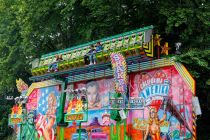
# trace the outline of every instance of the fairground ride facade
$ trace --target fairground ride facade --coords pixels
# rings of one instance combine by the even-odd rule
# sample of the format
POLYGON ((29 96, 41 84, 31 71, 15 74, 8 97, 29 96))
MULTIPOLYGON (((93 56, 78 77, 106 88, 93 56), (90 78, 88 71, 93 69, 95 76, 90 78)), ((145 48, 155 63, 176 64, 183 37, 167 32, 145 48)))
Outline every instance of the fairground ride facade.
POLYGON ((135 30, 73 47, 44 55, 41 58, 34 60, 31 72, 33 76, 29 79, 34 82, 29 87, 21 80, 17 80, 17 87, 26 101, 24 102, 19 101, 12 109, 12 112, 9 117, 9 124, 16 130, 17 138, 21 140, 25 139, 30 140, 40 139, 51 140, 55 139, 62 140, 74 140, 78 139, 85 140, 131 140, 145 140, 149 139, 156 140, 169 140, 196 139, 195 114, 193 108, 192 100, 195 95, 195 81, 184 66, 182 64, 175 62, 174 57, 167 57, 169 48, 167 42, 161 43, 158 35, 153 36, 153 25, 135 30), (99 51, 97 47, 102 47, 99 51))

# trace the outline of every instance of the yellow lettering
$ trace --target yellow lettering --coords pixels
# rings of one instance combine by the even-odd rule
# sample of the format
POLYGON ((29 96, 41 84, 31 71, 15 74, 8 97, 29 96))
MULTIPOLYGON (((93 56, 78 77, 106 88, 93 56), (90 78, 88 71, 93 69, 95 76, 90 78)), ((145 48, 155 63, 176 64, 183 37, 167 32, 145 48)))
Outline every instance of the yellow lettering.
POLYGON ((17 124, 22 122, 22 118, 11 118, 11 123, 13 124, 17 124))
POLYGON ((83 120, 84 116, 84 114, 71 114, 66 116, 66 121, 72 121, 79 120, 83 120))

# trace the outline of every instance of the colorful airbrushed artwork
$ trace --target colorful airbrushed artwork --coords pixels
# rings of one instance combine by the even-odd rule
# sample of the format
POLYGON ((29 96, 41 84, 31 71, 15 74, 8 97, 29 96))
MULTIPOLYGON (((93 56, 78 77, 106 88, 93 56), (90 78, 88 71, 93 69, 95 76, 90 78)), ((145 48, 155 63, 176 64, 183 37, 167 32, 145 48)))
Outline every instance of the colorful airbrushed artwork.
POLYGON ((93 140, 177 140, 196 139, 196 115, 193 110, 192 100, 195 95, 195 81, 183 65, 174 61, 174 57, 162 58, 163 55, 168 55, 167 42, 162 48, 161 46, 164 42, 160 42, 160 35, 152 36, 153 30, 153 26, 149 26, 143 28, 131 31, 125 33, 80 45, 43 55, 37 60, 37 64, 33 63, 32 74, 33 76, 29 79, 34 82, 28 87, 23 80, 17 80, 17 87, 19 92, 21 92, 21 98, 16 98, 22 104, 14 106, 8 120, 10 125, 16 130, 18 140, 28 139, 29 140, 93 140), (92 51, 92 46, 99 47, 98 42, 103 49, 91 54, 95 56, 98 64, 84 66, 84 59, 89 56, 92 51), (56 62, 58 69, 55 71, 48 71, 49 67, 54 63, 53 58, 58 58, 56 62))
POLYGON ((122 94, 127 92, 127 67, 125 59, 123 55, 119 53, 111 53, 110 57, 111 59, 112 66, 114 74, 114 78, 115 90, 117 93, 122 93, 122 94))
POLYGON ((28 102, 26 105, 28 113, 29 112, 33 110, 37 111, 36 112, 36 114, 35 127, 38 134, 38 138, 48 140, 54 140, 56 139, 55 135, 56 129, 56 123, 57 109, 60 104, 60 86, 49 86, 51 87, 38 88, 34 89, 28 97, 28 102))
POLYGON ((129 112, 130 118, 132 118, 128 124, 132 124, 132 132, 134 132, 132 137, 137 140, 139 136, 140 137, 145 139, 160 140, 171 140, 189 138, 191 137, 192 127, 192 93, 187 85, 183 80, 181 76, 173 66, 139 73, 134 73, 130 75, 130 81, 132 86, 130 86, 130 96, 135 97, 142 97, 144 100, 144 109, 140 110, 133 110, 129 112))
MULTIPOLYGON (((132 140, 137 140, 141 139, 148 140, 180 140, 186 138, 190 138, 192 130, 192 93, 189 88, 187 84, 183 80, 183 79, 174 66, 167 67, 129 74, 128 86, 129 93, 129 97, 126 99, 141 99, 142 103, 142 109, 130 109, 127 114, 126 133, 132 140)), ((110 134, 113 133, 117 135, 116 128, 116 122, 110 119, 110 105, 109 98, 115 91, 114 78, 106 78, 104 79, 75 83, 74 84, 75 89, 86 87, 87 88, 88 104, 89 109, 88 114, 88 120, 86 123, 82 123, 82 128, 86 129, 90 133, 89 136, 94 129, 98 128, 103 136, 108 139, 113 139, 110 134), (111 127, 112 123, 114 126, 114 132, 112 132, 111 127)), ((76 122, 74 123, 69 123, 68 128, 65 128, 65 138, 71 139, 72 134, 76 133, 76 128, 78 128, 78 123, 76 122)), ((120 139, 123 140, 124 138, 124 127, 123 122, 120 126, 120 139)), ((65 108, 65 111, 67 111, 69 101, 67 97, 65 108)), ((125 105, 128 107, 130 105, 125 105)), ((129 104, 129 101, 126 103, 129 104)))
MULTIPOLYGON (((99 138, 110 139, 109 135, 110 131, 110 125, 113 121, 112 122, 110 118, 109 101, 109 95, 115 92, 115 87, 113 78, 108 78, 106 79, 102 79, 90 81, 75 83, 74 84, 74 89, 80 89, 85 87, 87 89, 88 107, 88 118, 87 122, 83 122, 81 127, 87 130, 87 132, 100 131, 100 135, 98 132, 90 133, 91 134, 87 137, 94 137, 99 138)), ((70 139, 74 136, 71 135, 75 135, 77 127, 75 127, 79 125, 79 123, 73 122, 69 124, 69 128, 66 128, 66 132, 65 137, 70 139)), ((66 102, 65 107, 65 112, 68 112, 68 106, 70 101, 70 95, 67 94, 66 102)))

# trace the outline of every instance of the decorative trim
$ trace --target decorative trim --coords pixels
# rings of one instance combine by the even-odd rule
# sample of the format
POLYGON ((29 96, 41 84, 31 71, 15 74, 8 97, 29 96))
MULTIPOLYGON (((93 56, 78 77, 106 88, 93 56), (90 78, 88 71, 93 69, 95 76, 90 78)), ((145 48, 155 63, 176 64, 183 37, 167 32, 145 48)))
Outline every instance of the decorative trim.
POLYGON ((192 77, 191 75, 185 67, 185 66, 180 63, 174 62, 174 65, 177 70, 181 76, 182 76, 184 80, 190 88, 190 89, 194 96, 195 94, 195 81, 192 77))
POLYGON ((35 88, 41 88, 51 86, 53 86, 64 83, 58 80, 48 80, 46 81, 39 82, 33 83, 32 83, 28 90, 26 94, 26 96, 29 96, 35 88))

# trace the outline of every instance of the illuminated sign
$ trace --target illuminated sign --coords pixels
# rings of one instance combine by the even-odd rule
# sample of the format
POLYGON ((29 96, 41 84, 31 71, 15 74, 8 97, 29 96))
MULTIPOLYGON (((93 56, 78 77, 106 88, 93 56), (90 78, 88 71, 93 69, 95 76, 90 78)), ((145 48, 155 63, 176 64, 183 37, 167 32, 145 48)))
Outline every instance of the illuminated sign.
POLYGON ((139 109, 144 107, 144 99, 141 97, 130 97, 129 102, 129 107, 132 108, 138 108, 139 109))
POLYGON ((115 84, 116 92, 119 93, 126 93, 127 91, 127 68, 125 59, 122 54, 118 53, 111 53, 110 58, 111 56, 112 69, 113 67, 114 74, 115 84))
POLYGON ((22 123, 23 119, 22 121, 22 118, 11 118, 10 121, 12 124, 18 124, 22 123))
POLYGON ((125 102, 124 98, 120 97, 116 98, 110 98, 110 103, 112 108, 121 108, 125 107, 125 102))
POLYGON ((9 115, 9 125, 22 124, 23 123, 23 119, 22 115, 17 115, 16 117, 16 115, 11 117, 11 115, 9 115))
POLYGON ((144 98, 140 97, 130 97, 128 101, 124 100, 126 99, 122 97, 117 97, 119 98, 110 98, 110 104, 112 108, 122 108, 126 107, 132 109, 132 108, 134 109, 138 108, 139 109, 143 109, 144 107, 144 102, 145 102, 144 98))
POLYGON ((79 113, 77 114, 66 114, 64 120, 65 118, 65 122, 79 121, 85 121, 85 118, 83 113, 79 113))

